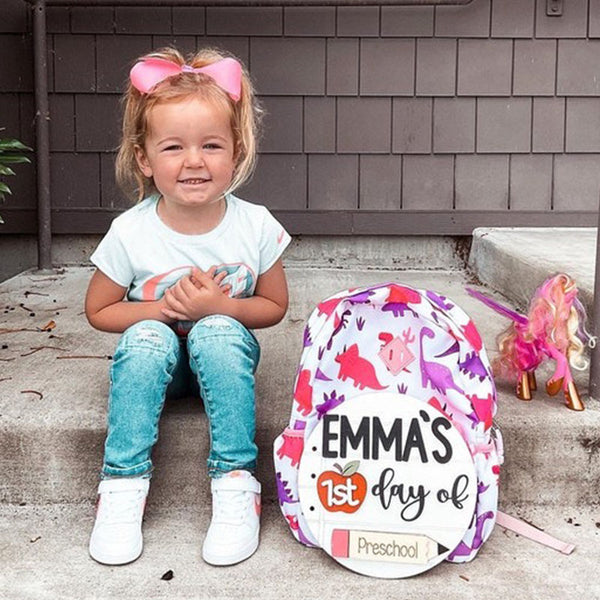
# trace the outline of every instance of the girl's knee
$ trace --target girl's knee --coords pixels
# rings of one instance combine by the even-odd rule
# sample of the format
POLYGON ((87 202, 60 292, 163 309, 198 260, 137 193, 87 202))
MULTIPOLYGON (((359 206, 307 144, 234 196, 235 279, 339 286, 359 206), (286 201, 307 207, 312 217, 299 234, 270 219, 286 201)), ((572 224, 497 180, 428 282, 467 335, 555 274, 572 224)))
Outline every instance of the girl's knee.
POLYGON ((118 344, 116 354, 123 353, 136 352, 147 354, 164 355, 174 355, 177 349, 179 342, 178 338, 174 331, 167 325, 159 321, 151 320, 145 320, 136 323, 128 328, 122 335, 118 344))
POLYGON ((188 349, 190 356, 207 360, 219 361, 228 354, 236 355, 240 353, 252 357, 254 362, 258 362, 260 351, 258 343, 255 337, 247 328, 234 318, 224 315, 210 315, 198 321, 188 335, 188 349))
POLYGON ((187 337, 212 337, 224 335, 237 335, 244 336, 250 333, 238 320, 226 315, 209 315, 197 321, 187 337))

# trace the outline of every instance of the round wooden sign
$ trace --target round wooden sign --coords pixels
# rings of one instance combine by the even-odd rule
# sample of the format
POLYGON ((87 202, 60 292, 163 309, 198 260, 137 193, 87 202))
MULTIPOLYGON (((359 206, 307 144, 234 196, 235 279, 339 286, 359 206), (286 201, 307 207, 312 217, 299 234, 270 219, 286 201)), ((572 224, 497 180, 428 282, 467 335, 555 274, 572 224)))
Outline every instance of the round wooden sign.
POLYGON ((362 574, 385 578, 408 577, 427 570, 439 563, 458 545, 469 526, 475 507, 477 484, 474 464, 467 445, 458 431, 444 415, 430 405, 406 395, 387 393, 367 393, 348 400, 324 415, 306 441, 299 469, 299 499, 309 527, 323 549, 345 567, 362 574))

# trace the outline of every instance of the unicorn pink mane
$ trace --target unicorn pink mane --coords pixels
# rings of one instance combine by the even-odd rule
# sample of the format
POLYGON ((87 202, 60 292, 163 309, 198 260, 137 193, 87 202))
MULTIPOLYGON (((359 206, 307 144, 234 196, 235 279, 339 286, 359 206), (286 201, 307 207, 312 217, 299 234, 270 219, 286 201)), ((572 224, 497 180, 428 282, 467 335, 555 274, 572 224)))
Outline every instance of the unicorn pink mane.
POLYGON ((533 371, 546 358, 551 356, 550 345, 566 356, 571 366, 580 369, 587 367, 587 362, 583 356, 585 346, 591 343, 593 338, 585 328, 586 313, 583 305, 577 297, 577 288, 573 279, 563 272, 548 279, 536 290, 529 306, 526 324, 513 323, 498 336, 499 356, 492 362, 496 374, 516 381, 522 371, 533 371))

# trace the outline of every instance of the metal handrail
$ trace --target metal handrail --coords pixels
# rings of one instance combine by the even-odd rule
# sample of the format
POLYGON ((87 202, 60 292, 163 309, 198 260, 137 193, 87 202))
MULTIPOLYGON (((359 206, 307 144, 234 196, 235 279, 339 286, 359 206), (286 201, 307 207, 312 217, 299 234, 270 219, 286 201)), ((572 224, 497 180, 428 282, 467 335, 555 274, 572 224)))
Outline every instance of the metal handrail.
MULTIPOLYGON (((46 6, 59 6, 63 7, 72 6, 190 6, 290 6, 314 6, 393 5, 467 5, 474 0, 46 0, 46 6)), ((32 4, 37 4, 37 0, 24 0, 32 4)))

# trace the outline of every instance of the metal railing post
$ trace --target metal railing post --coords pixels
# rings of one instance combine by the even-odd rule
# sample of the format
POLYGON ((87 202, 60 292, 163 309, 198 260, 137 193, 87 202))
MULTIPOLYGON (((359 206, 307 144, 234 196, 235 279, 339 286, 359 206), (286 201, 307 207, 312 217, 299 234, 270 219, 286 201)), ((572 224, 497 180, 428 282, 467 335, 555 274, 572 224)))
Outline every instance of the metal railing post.
POLYGON ((42 270, 52 269, 51 253, 51 209, 50 186, 49 143, 49 116, 47 62, 46 0, 35 0, 32 6, 33 14, 33 29, 35 101, 37 189, 38 199, 38 268, 42 270))
POLYGON ((596 346, 592 349, 591 354, 589 390, 590 397, 600 400, 600 350, 599 346, 600 342, 600 207, 599 205, 598 218, 597 237, 594 288, 592 316, 592 330, 597 339, 596 346))

